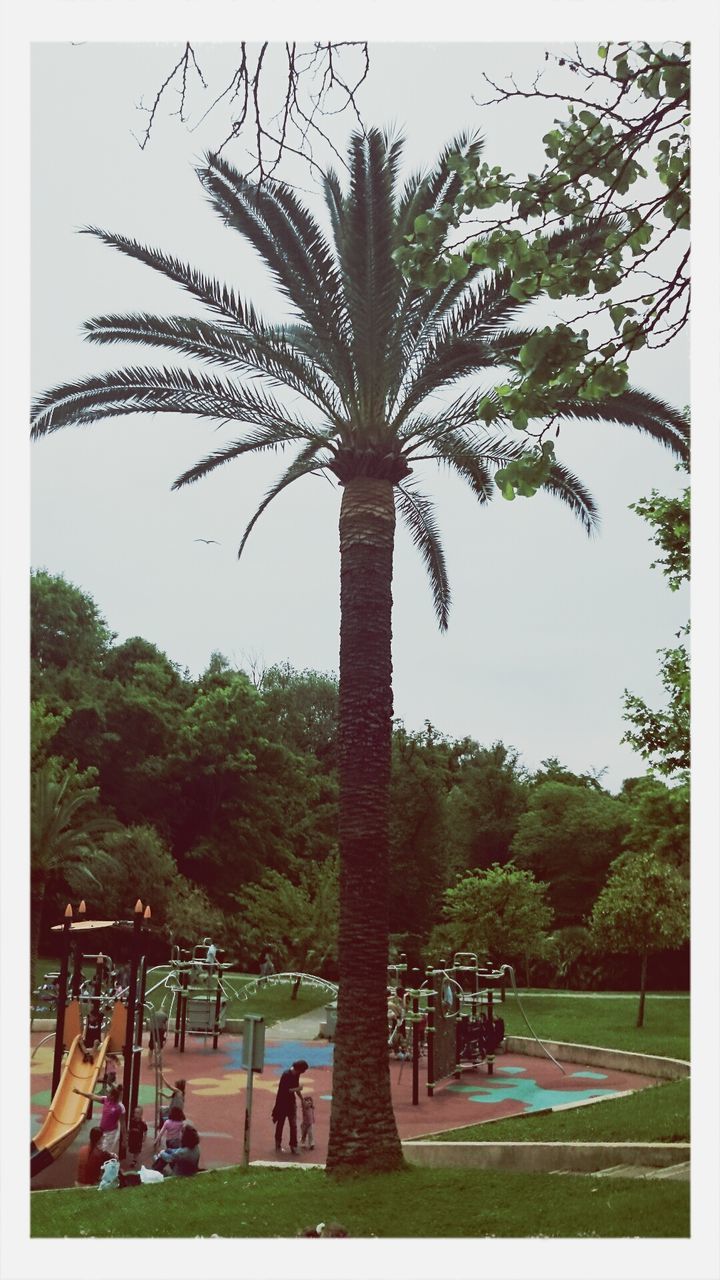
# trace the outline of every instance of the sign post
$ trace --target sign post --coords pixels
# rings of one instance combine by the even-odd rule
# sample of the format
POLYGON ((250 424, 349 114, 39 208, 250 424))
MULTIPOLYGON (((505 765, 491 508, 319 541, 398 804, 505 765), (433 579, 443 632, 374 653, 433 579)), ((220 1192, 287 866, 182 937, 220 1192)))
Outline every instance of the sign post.
POLYGON ((244 1018, 242 1064, 247 1070, 245 1117, 243 1153, 243 1165, 249 1165, 253 1092, 253 1076, 255 1071, 262 1072, 264 1064, 265 1023, 260 1015, 249 1015, 244 1018))

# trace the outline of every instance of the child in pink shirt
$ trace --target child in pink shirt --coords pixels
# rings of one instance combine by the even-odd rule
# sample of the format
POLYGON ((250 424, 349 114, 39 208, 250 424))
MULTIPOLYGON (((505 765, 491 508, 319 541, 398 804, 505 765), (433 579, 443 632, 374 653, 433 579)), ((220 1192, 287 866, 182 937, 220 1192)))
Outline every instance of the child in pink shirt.
POLYGON ((181 1144, 181 1136, 185 1121, 184 1112, 178 1107, 171 1107, 167 1118, 155 1138, 155 1147, 156 1153, 164 1148, 169 1149, 178 1148, 181 1144))

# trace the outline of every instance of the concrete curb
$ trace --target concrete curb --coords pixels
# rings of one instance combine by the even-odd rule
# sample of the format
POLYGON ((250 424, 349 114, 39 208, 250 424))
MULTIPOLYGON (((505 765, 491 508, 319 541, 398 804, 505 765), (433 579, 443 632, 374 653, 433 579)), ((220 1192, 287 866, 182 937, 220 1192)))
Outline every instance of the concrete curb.
POLYGON ((403 1141, 403 1154, 409 1163, 425 1167, 450 1167, 544 1173, 562 1170, 580 1173, 593 1172, 617 1164, 638 1165, 661 1168, 690 1160, 690 1143, 634 1143, 470 1142, 403 1141))
POLYGON ((533 1037, 507 1036, 504 1043, 507 1052, 531 1056, 545 1056, 545 1049, 564 1062, 576 1062, 588 1066, 595 1066, 627 1072, 654 1076, 659 1079, 670 1080, 685 1078, 690 1075, 690 1063, 682 1060, 622 1050, 546 1040, 539 1043, 533 1037))

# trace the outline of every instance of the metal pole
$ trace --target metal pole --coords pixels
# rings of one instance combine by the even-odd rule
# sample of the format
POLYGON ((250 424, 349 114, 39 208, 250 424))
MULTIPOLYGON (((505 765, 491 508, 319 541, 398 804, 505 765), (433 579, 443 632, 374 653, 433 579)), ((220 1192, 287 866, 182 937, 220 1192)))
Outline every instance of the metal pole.
POLYGON ((56 1021, 51 1092, 53 1098, 60 1082, 64 1044, 64 1034, 70 947, 70 933, 72 917, 72 908, 69 903, 65 908, 62 936, 62 948, 60 972, 57 991, 56 1021))
MULTIPOLYGON (((490 1043, 492 1046, 493 1026, 493 994, 492 989, 488 989, 487 996, 487 1002, 490 1043)), ((487 1061, 488 1075, 492 1076, 494 1072, 494 1051, 488 1051, 487 1061)))
MULTIPOLYGON (((73 1001, 79 1001, 82 982, 82 947, 81 934, 78 934, 73 948, 74 960, 73 973, 71 983, 71 997, 73 1001)), ((86 911, 86 905, 83 899, 78 906, 78 917, 84 918, 86 911)))
POLYGON ((187 1022, 188 999, 187 990, 189 979, 189 973, 183 972, 180 977, 182 991, 180 1001, 180 1052, 184 1054, 187 1022))
POLYGON ((412 998, 413 1024, 412 1033, 412 1105, 419 1106, 419 1047, 420 1043, 419 1028, 419 994, 414 990, 412 998))
MULTIPOLYGON (((434 1088, 434 1049, 435 1027, 435 990, 431 985, 428 989, 428 1016, 427 1039, 427 1054, 428 1066, 427 1089, 428 1096, 432 1097, 434 1088)), ((434 981, 432 968, 428 968, 425 973, 430 981, 434 981)))
POLYGON ((174 1047, 178 1048, 180 1036, 181 1010, 181 983, 182 973, 176 973, 177 985, 175 993, 175 1010, 174 1021, 175 1025, 174 1034, 174 1047))
POLYGON ((220 1029, 220 1015, 222 996, 222 986, 220 978, 220 972, 217 970, 216 979, 217 984, 214 1017, 213 1041, 212 1044, 213 1050, 217 1050, 218 1046, 218 1040, 220 1029))
POLYGON ((139 1091, 142 1053, 143 1033, 144 1005, 146 978, 145 957, 141 956, 139 967, 139 994, 137 1002, 136 1021, 133 1048, 133 1062, 130 1095, 126 1103, 129 1120, 137 1104, 139 1091))
POLYGON ((139 940, 142 923, 143 904, 139 898, 134 907, 133 932, 131 943, 131 964, 127 1006, 126 1034, 123 1058, 123 1089, 125 1105, 128 1109, 132 1091, 136 1003, 139 956, 139 940))
POLYGON ((251 1122, 252 1112, 253 1088, 254 1027, 255 1027, 254 1019, 248 1018, 245 1022, 244 1027, 248 1034, 247 1055, 247 1075, 243 1154, 243 1165, 249 1165, 250 1157, 251 1122))

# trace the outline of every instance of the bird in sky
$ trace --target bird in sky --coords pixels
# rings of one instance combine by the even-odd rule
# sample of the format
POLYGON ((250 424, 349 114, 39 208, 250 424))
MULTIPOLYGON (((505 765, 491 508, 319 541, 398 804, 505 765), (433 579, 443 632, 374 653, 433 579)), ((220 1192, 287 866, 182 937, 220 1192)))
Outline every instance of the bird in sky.
POLYGON ((212 539, 200 538, 196 538, 195 541, 198 542, 202 542, 209 545, 209 544, 220 545, 219 541, 212 539))

